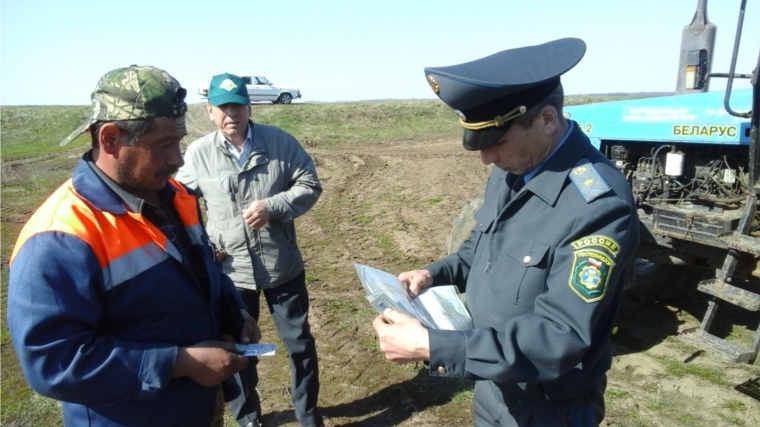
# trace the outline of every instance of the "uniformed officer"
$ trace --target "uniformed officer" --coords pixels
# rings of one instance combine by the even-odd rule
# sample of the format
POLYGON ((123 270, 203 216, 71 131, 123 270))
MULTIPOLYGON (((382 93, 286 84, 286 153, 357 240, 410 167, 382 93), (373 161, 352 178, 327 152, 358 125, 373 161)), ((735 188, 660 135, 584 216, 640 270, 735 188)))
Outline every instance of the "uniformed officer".
POLYGON ((623 290, 624 273, 639 241, 637 216, 629 187, 617 169, 592 145, 577 124, 563 117, 563 90, 559 77, 579 62, 586 50, 583 40, 568 38, 534 46, 507 50, 469 63, 424 69, 432 90, 459 115, 464 130, 463 144, 466 149, 479 151, 484 164, 495 165, 488 180, 483 205, 475 214, 476 226, 457 252, 422 269, 401 273, 399 279, 413 296, 430 286, 453 283, 466 293, 467 306, 473 318, 474 329, 463 331, 427 330, 416 320, 390 309, 373 321, 385 357, 396 363, 427 361, 432 376, 463 377, 476 380, 473 408, 475 426, 596 426, 604 416, 603 394, 612 358, 610 339, 623 290))

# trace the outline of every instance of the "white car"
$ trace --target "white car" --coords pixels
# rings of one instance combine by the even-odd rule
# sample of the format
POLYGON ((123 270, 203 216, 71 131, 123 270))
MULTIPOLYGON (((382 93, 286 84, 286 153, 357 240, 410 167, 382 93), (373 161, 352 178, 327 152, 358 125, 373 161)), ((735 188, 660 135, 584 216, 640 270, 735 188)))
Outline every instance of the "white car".
MULTIPOLYGON (((297 88, 275 85, 262 76, 250 75, 238 75, 245 81, 250 100, 253 102, 264 101, 270 101, 274 103, 285 104, 290 104, 293 99, 301 98, 301 91, 297 88)), ((207 98, 208 90, 208 83, 198 85, 198 92, 203 98, 207 98)))

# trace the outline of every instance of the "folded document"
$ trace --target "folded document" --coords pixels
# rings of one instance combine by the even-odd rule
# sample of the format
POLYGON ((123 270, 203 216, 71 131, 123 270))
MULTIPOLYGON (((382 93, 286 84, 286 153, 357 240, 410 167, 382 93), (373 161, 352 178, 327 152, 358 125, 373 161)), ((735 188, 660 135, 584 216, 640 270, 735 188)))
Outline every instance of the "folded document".
POLYGON ((453 285, 437 286, 425 289, 416 298, 411 298, 396 276, 381 270, 358 264, 354 265, 366 294, 366 297, 372 306, 380 313, 389 308, 402 312, 418 320, 427 328, 445 330, 466 330, 472 328, 472 319, 461 299, 457 288, 453 285))

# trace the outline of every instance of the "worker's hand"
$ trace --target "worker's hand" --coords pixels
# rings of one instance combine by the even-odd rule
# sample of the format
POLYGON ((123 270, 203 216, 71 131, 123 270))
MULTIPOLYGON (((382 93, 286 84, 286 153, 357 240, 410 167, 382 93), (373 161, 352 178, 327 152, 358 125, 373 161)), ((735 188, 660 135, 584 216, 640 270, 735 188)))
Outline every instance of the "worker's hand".
POLYGON ((393 309, 386 309, 383 314, 377 317, 373 323, 379 339, 380 349, 391 362, 398 364, 429 360, 430 356, 428 331, 419 321, 393 309))
POLYGON ((224 380, 244 368, 248 365, 248 358, 237 354, 237 351, 232 343, 221 341, 205 341, 191 346, 179 348, 175 366, 171 378, 186 377, 202 385, 209 387, 218 385, 224 380))
POLYGON ((222 250, 215 250, 215 255, 216 261, 221 261, 226 257, 227 253, 226 251, 222 250))
POLYGON ((265 202, 260 200, 251 203, 248 208, 243 211, 242 217, 248 226, 254 229, 258 229, 265 225, 269 220, 268 208, 265 202))
POLYGON ((406 289, 410 297, 416 297, 424 289, 431 286, 433 283, 433 278, 429 271, 425 270, 411 270, 413 271, 403 272, 397 278, 406 289))
POLYGON ((253 343, 258 343, 261 338, 261 333, 256 321, 250 316, 247 310, 241 310, 243 317, 245 321, 241 334, 240 338, 240 342, 244 344, 253 343))

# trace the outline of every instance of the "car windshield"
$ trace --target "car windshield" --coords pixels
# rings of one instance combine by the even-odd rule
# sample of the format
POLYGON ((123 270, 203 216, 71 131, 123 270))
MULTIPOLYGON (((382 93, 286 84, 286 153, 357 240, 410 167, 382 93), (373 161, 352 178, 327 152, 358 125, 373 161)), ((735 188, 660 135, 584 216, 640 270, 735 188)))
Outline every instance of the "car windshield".
POLYGON ((258 84, 270 84, 270 82, 264 77, 256 77, 256 79, 258 82, 258 84))

